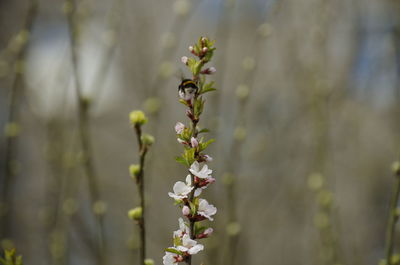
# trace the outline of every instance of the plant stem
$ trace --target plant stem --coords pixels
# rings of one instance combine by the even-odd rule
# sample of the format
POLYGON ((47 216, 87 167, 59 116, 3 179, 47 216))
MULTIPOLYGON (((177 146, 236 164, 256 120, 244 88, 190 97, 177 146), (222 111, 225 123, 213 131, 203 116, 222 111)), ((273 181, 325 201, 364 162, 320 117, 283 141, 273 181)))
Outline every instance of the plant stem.
MULTIPOLYGON (((79 69, 77 36, 78 38, 78 25, 75 17, 76 13, 76 6, 75 1, 71 0, 67 2, 71 5, 71 10, 68 10, 67 17, 70 36, 71 54, 71 58, 76 90, 78 105, 78 128, 82 151, 84 155, 84 160, 83 165, 86 177, 87 177, 89 185, 89 194, 92 207, 96 202, 100 201, 99 189, 97 183, 97 178, 93 163, 92 147, 90 141, 89 112, 90 104, 83 96, 79 69)), ((98 244, 96 250, 96 256, 98 260, 98 264, 105 264, 106 251, 105 246, 105 232, 103 216, 102 214, 96 214, 97 238, 98 244)))
POLYGON ((396 185, 395 185, 393 194, 391 200, 389 217, 387 229, 386 234, 386 247, 385 251, 386 255, 386 261, 388 265, 392 265, 391 259, 393 252, 394 247, 395 227, 398 219, 398 215, 396 212, 398 202, 400 194, 400 175, 397 174, 396 177, 396 185))
POLYGON ((139 125, 135 125, 135 132, 136 132, 139 149, 140 163, 139 161, 140 170, 137 176, 136 182, 137 182, 139 192, 140 202, 140 206, 142 210, 142 214, 141 218, 138 223, 140 230, 140 247, 139 264, 144 265, 146 257, 146 238, 145 215, 145 205, 144 182, 144 164, 146 155, 148 150, 147 145, 143 144, 141 139, 142 135, 141 126, 139 125))

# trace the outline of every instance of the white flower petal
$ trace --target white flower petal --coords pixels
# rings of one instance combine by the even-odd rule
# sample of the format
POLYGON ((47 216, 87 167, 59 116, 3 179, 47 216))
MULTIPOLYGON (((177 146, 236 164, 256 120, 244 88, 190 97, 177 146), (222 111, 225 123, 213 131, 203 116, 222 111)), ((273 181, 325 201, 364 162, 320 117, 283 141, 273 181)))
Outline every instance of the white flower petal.
POLYGON ((204 246, 202 244, 198 244, 194 246, 188 250, 188 252, 191 256, 192 255, 196 254, 204 249, 204 246))

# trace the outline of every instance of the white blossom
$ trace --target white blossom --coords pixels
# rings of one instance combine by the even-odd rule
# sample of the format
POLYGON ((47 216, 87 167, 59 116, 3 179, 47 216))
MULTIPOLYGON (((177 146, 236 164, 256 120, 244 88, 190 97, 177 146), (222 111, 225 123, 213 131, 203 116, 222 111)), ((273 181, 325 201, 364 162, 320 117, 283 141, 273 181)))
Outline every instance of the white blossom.
MULTIPOLYGON (((183 261, 183 257, 177 254, 176 254, 169 252, 165 252, 165 254, 163 258, 163 264, 166 265, 170 265, 177 264, 179 262, 183 261)), ((174 249, 176 249, 175 247, 174 249)))
POLYGON ((177 122, 175 126, 175 130, 177 134, 182 134, 183 130, 184 132, 185 125, 183 123, 179 122, 177 122))
POLYGON ((190 208, 189 207, 185 205, 185 207, 184 205, 182 209, 182 213, 184 216, 188 216, 190 213, 190 208))
POLYGON ((210 73, 212 74, 216 72, 216 68, 214 67, 210 67, 209 70, 210 73))
POLYGON ((169 196, 174 199, 179 200, 186 198, 187 198, 187 196, 193 189, 194 188, 181 181, 179 181, 175 183, 173 187, 173 193, 171 192, 168 193, 169 196))
POLYGON ((198 244, 195 240, 190 239, 190 235, 186 234, 182 237, 182 246, 177 246, 177 248, 179 251, 186 252, 191 255, 197 254, 200 251, 204 249, 204 247, 202 244, 198 244))
MULTIPOLYGON (((194 193, 194 197, 198 197, 201 193, 203 188, 204 189, 207 187, 200 187, 202 188, 197 188, 194 193)), ((186 183, 188 186, 192 186, 192 184, 191 175, 189 175, 191 174, 187 175, 186 179, 186 183)))
POLYGON ((190 233, 190 229, 189 228, 186 224, 182 218, 179 218, 179 229, 175 231, 174 232, 173 234, 174 238, 177 237, 182 238, 185 234, 189 234, 190 233))
POLYGON ((202 216, 210 220, 211 221, 213 221, 213 219, 211 216, 216 214, 217 210, 217 209, 214 205, 210 204, 204 199, 200 199, 199 201, 199 205, 198 209, 197 214, 202 216))
POLYGON ((212 170, 207 168, 209 167, 206 165, 203 166, 201 170, 200 171, 200 166, 198 162, 196 160, 191 166, 189 170, 192 174, 200 178, 210 178, 211 176, 212 170))

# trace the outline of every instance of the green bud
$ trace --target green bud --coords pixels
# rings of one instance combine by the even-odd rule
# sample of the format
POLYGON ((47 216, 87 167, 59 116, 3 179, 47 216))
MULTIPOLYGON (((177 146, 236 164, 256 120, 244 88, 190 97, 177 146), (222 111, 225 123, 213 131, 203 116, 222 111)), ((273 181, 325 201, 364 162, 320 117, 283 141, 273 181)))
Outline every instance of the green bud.
POLYGON ((93 206, 93 212, 97 215, 104 215, 107 209, 107 204, 105 202, 101 201, 96 201, 93 206))
POLYGON ((144 262, 145 265, 154 265, 154 260, 152 259, 145 259, 144 262))
POLYGON ((136 164, 132 164, 131 166, 130 164, 129 171, 131 176, 134 180, 137 177, 140 172, 140 165, 136 164))
POLYGON ((308 178, 308 187, 312 190, 318 190, 322 188, 324 181, 323 176, 319 173, 312 173, 308 178))
POLYGON ((129 115, 130 121, 133 125, 142 125, 146 123, 147 123, 148 119, 147 118, 143 112, 139 110, 134 110, 136 111, 132 111, 129 115))
POLYGON ((141 137, 141 142, 142 140, 143 144, 149 145, 149 146, 153 144, 155 141, 155 139, 152 135, 148 134, 143 134, 141 137))
POLYGON ((230 173, 224 173, 222 177, 222 181, 224 185, 229 186, 233 184, 234 180, 234 176, 230 173))
POLYGON ((245 139, 246 135, 246 129, 243 127, 237 127, 234 132, 234 139, 237 141, 243 141, 245 139))
POLYGON ((161 104, 160 99, 156 97, 151 97, 147 99, 146 99, 143 105, 144 105, 145 110, 150 113, 153 114, 157 113, 159 111, 161 104))
POLYGON ((324 207, 328 207, 332 205, 333 199, 333 194, 331 192, 324 190, 323 190, 319 192, 317 196, 317 200, 320 205, 324 207))
POLYGON ((66 215, 72 215, 76 213, 78 209, 78 205, 75 199, 69 198, 65 200, 63 204, 63 210, 66 215))
POLYGON ((400 163, 399 161, 395 161, 392 165, 392 169, 393 173, 399 176, 400 176, 400 163))
POLYGON ((132 220, 140 220, 142 217, 142 209, 141 207, 137 207, 128 211, 128 217, 132 220))
POLYGON ((18 136, 21 130, 20 125, 14 122, 7 123, 4 129, 4 133, 6 137, 14 137, 18 136))
POLYGON ((229 236, 235 236, 239 234, 241 229, 241 227, 239 223, 237 222, 232 222, 228 224, 226 228, 226 231, 229 236))
POLYGON ((255 59, 251 57, 245 57, 243 60, 242 65, 243 69, 247 71, 251 71, 254 70, 254 69, 256 65, 255 59))
POLYGON ((263 23, 265 24, 261 24, 258 28, 257 31, 260 36, 261 37, 265 38, 270 36, 271 35, 273 31, 273 27, 269 24, 267 23, 263 23))
POLYGON ((317 228, 322 229, 327 228, 329 225, 329 217, 324 213, 317 213, 314 217, 314 224, 317 228))
POLYGON ((247 98, 249 94, 250 89, 247 85, 243 84, 242 84, 238 86, 236 90, 236 96, 241 100, 243 100, 247 98))

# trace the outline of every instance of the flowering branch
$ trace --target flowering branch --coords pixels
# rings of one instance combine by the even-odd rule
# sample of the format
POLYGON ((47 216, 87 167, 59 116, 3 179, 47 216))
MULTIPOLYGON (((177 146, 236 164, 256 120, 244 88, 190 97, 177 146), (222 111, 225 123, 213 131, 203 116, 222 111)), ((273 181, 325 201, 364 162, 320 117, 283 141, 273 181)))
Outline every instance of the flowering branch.
POLYGON ((134 164, 129 167, 131 176, 136 182, 138 188, 140 200, 140 206, 130 210, 128 213, 129 218, 136 221, 140 229, 140 254, 139 256, 141 265, 146 265, 153 264, 153 261, 149 259, 146 259, 146 237, 145 220, 144 216, 145 210, 144 182, 144 166, 145 158, 149 148, 154 142, 154 137, 148 134, 143 134, 141 126, 148 122, 145 114, 141 111, 132 111, 130 114, 130 119, 131 123, 134 127, 135 132, 137 137, 138 144, 139 160, 139 164, 134 164))
POLYGON ((189 68, 192 73, 192 79, 183 79, 179 87, 179 92, 180 102, 187 107, 186 115, 190 120, 189 128, 179 121, 175 126, 178 142, 184 146, 184 151, 182 155, 176 158, 177 161, 188 167, 188 174, 184 182, 180 181, 176 182, 173 187, 173 192, 169 192, 169 196, 175 200, 182 210, 182 214, 186 217, 187 221, 179 217, 179 229, 173 233, 173 247, 167 248, 163 261, 163 265, 170 265, 185 261, 188 265, 191 265, 193 255, 204 249, 202 244, 197 243, 196 239, 201 239, 210 236, 213 231, 212 228, 200 225, 199 222, 207 219, 213 222, 213 216, 217 211, 216 207, 199 197, 203 190, 216 180, 211 176, 212 172, 206 163, 212 161, 211 157, 203 152, 215 139, 205 141, 203 137, 199 138, 199 134, 208 132, 207 129, 199 129, 197 126, 204 108, 205 100, 201 97, 205 93, 215 90, 213 82, 206 83, 206 75, 212 74, 216 71, 214 67, 204 68, 205 64, 211 60, 215 49, 213 46, 214 42, 206 38, 201 37, 196 45, 189 47, 189 51, 199 59, 189 58, 185 56, 180 60, 189 68))

